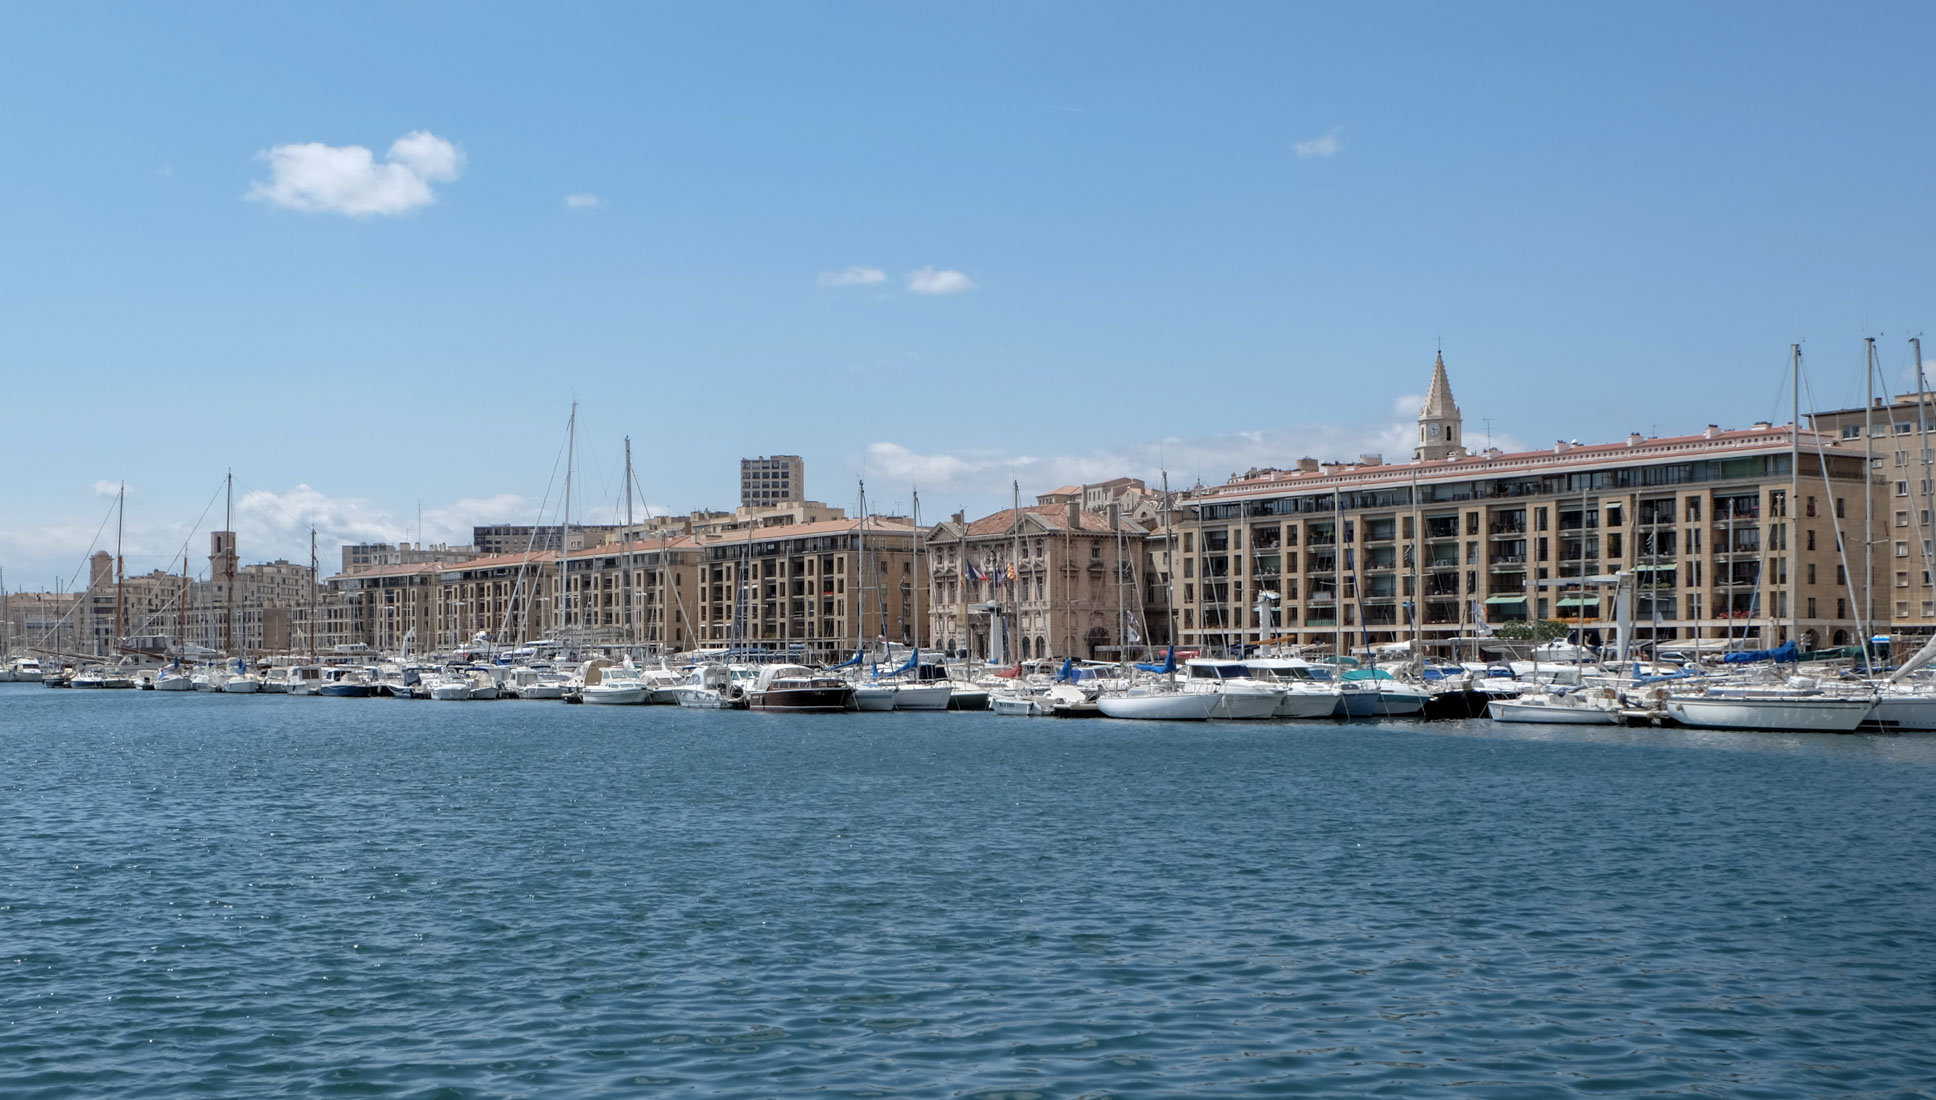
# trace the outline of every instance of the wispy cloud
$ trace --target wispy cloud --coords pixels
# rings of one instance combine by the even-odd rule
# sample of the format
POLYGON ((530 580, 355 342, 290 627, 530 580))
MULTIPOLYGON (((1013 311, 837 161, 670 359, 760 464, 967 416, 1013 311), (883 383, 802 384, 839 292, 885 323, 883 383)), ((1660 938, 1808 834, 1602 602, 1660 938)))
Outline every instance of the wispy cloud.
POLYGON ((566 207, 572 209, 595 209, 605 206, 604 202, 597 195, 590 193, 574 193, 566 196, 564 200, 566 207))
POLYGON ((841 271, 820 273, 817 277, 817 284, 822 287, 839 287, 876 285, 886 280, 885 272, 877 268, 861 266, 851 266, 841 271))
POLYGON ((121 483, 107 480, 96 480, 92 486, 92 492, 96 497, 112 498, 117 496, 121 491, 121 483))
POLYGON ((1294 149, 1297 156, 1302 159, 1317 157, 1329 158, 1339 152, 1342 146, 1341 137, 1342 127, 1334 127, 1326 133, 1316 138, 1294 142, 1294 149))
POLYGON ((963 293, 978 289, 978 283, 960 271, 925 267, 911 273, 908 277, 908 289, 915 293, 930 295, 945 295, 963 293))
MULTIPOLYGON (((1201 437, 1133 441, 1084 453, 1036 454, 989 450, 923 452, 891 440, 872 443, 852 461, 884 484, 911 483, 941 499, 952 498, 986 510, 1006 506, 1012 479, 1023 485, 1025 502, 1032 502, 1032 495, 1060 485, 1089 483, 1121 476, 1143 477, 1154 487, 1164 468, 1170 472, 1172 488, 1182 488, 1200 478, 1211 485, 1255 467, 1290 468, 1300 456, 1355 461, 1361 454, 1379 453, 1389 461, 1409 461, 1416 434, 1416 419, 1424 397, 1413 393, 1396 398, 1383 421, 1353 425, 1322 424, 1201 437)), ((1511 451, 1521 445, 1507 435, 1495 434, 1494 444, 1511 451)))
MULTIPOLYGON (((303 483, 283 492, 256 490, 245 494, 236 504, 237 539, 246 561, 276 556, 307 559, 309 531, 315 528, 326 564, 340 561, 340 546, 345 543, 419 541, 418 515, 397 516, 360 498, 333 498, 303 483)), ((423 511, 421 521, 421 540, 428 543, 469 544, 473 525, 512 522, 533 522, 533 507, 517 494, 501 494, 485 498, 464 498, 423 511)))
POLYGON ((301 211, 344 214, 353 217, 401 214, 436 201, 432 184, 457 180, 464 168, 464 155, 454 144, 427 131, 415 131, 393 142, 384 161, 378 162, 368 148, 307 143, 278 145, 257 155, 270 166, 270 179, 253 183, 245 198, 301 211))

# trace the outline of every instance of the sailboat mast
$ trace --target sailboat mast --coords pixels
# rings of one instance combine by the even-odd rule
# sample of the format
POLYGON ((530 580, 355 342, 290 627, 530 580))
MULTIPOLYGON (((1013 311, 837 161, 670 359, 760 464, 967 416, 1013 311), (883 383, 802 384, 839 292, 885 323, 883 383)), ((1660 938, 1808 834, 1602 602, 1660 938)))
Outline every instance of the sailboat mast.
POLYGON ((1875 358, 1874 338, 1865 338, 1865 463, 1863 468, 1864 568, 1863 620, 1861 626, 1864 675, 1873 674, 1873 667, 1870 655, 1870 639, 1874 629, 1873 569, 1873 527, 1872 512, 1874 461, 1873 429, 1875 358))
POLYGON ((1342 670, 1344 649, 1343 612, 1345 608, 1342 595, 1344 540, 1342 513, 1342 489, 1334 486, 1334 522, 1333 539, 1334 561, 1334 648, 1338 667, 1342 670))
POLYGON ((114 635, 110 645, 110 654, 120 649, 125 631, 124 604, 124 592, 125 572, 123 552, 123 539, 125 504, 125 482, 122 481, 119 492, 117 514, 115 621, 114 635))
POLYGON ((232 519, 232 469, 226 476, 225 522, 224 527, 229 539, 229 544, 222 562, 225 586, 225 605, 223 639, 223 651, 225 656, 233 656, 233 629, 235 594, 235 570, 233 565, 236 555, 235 538, 232 519))
POLYGON ((633 576, 634 561, 633 554, 634 534, 632 530, 633 520, 633 470, 631 452, 631 441, 629 435, 625 437, 626 481, 626 533, 625 578, 620 590, 626 601, 625 623, 630 627, 628 641, 636 647, 642 642, 642 631, 636 612, 636 589, 633 576))
POLYGON ((913 611, 914 625, 914 646, 917 651, 921 648, 922 634, 921 595, 922 591, 921 553, 923 541, 919 507, 918 488, 911 488, 911 495, 914 530, 913 570, 914 580, 913 587, 914 605, 913 611))
MULTIPOLYGON (((1422 556, 1423 536, 1421 503, 1419 497, 1418 474, 1419 462, 1412 463, 1411 490, 1413 537, 1409 544, 1412 554, 1412 594, 1409 610, 1412 628, 1412 658, 1423 667, 1422 626, 1424 597, 1422 571, 1422 556)), ((1466 615, 1466 609, 1462 608, 1460 612, 1461 620, 1466 615)))
POLYGON ((311 536, 311 576, 309 584, 310 609, 309 622, 307 631, 310 660, 313 665, 316 661, 317 645, 316 641, 317 623, 318 563, 316 528, 312 527, 311 536))
POLYGON ((568 606, 569 598, 569 572, 568 568, 569 524, 573 462, 575 451, 575 427, 577 404, 574 400, 568 422, 568 438, 559 554, 559 641, 562 646, 566 642, 569 630, 568 606))
POLYGON ((1929 581, 1932 569, 1930 529, 1930 516, 1932 485, 1931 454, 1925 385, 1922 366, 1922 357, 1919 338, 1910 338, 1910 344, 1918 382, 1917 391, 1918 438, 1920 451, 1921 484, 1919 494, 1922 504, 1916 511, 1916 534, 1920 546, 1925 582, 1929 581))
POLYGON ((1791 345, 1791 371, 1792 407, 1790 469, 1791 474, 1787 505, 1788 518, 1787 583, 1789 620, 1788 641, 1793 642, 1800 638, 1799 617, 1798 580, 1802 576, 1798 555, 1801 538, 1799 528, 1799 428, 1800 352, 1798 343, 1791 345))
POLYGON ((865 632, 867 625, 865 598, 869 586, 865 532, 867 524, 867 509, 864 480, 860 478, 858 482, 859 496, 859 523, 857 529, 857 557, 860 576, 854 579, 856 585, 855 598, 857 654, 866 651, 865 632))
POLYGON ((1166 556, 1165 561, 1165 574, 1167 585, 1166 612, 1168 640, 1173 647, 1177 640, 1176 617, 1175 578, 1174 564, 1176 547, 1173 520, 1173 503, 1168 486, 1166 469, 1162 473, 1166 556))
MULTIPOLYGON (((1019 501, 1019 481, 1015 479, 1012 483, 1013 495, 1012 547, 1009 568, 1013 616, 1009 631, 1008 657, 1019 667, 1021 597, 1020 593, 1021 529, 1021 511, 1019 501)), ((1118 628, 1120 632, 1120 613, 1118 628)))

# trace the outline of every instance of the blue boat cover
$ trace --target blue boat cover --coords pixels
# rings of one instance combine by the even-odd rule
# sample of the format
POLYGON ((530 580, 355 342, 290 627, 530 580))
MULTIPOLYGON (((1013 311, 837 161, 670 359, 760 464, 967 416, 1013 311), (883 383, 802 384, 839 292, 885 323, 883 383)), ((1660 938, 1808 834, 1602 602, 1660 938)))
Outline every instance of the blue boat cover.
POLYGON ((1764 661, 1787 662, 1794 662, 1798 660, 1798 647, 1796 641, 1791 641, 1775 649, 1729 653, 1724 656, 1724 662, 1731 664, 1756 663, 1764 661))
POLYGON ((1168 649, 1165 662, 1161 664, 1145 664, 1139 663, 1134 666, 1138 669, 1156 673, 1173 673, 1178 667, 1176 663, 1174 645, 1171 645, 1168 649))

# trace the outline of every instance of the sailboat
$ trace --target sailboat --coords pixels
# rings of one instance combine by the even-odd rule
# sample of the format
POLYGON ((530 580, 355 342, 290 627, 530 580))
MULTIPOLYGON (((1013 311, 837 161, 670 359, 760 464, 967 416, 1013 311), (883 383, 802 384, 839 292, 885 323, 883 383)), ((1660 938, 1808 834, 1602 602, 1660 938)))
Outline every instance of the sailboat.
POLYGON ((1175 677, 1177 666, 1174 643, 1170 645, 1163 665, 1131 665, 1128 659, 1127 628, 1129 621, 1122 593, 1123 575, 1121 546, 1121 520, 1116 521, 1119 544, 1117 566, 1118 629, 1123 632, 1117 645, 1122 682, 1128 686, 1101 692, 1094 701, 1103 716, 1116 719, 1175 721, 1206 721, 1213 715, 1223 698, 1222 692, 1185 692, 1179 690, 1175 677), (1138 681, 1131 680, 1135 670, 1163 677, 1138 681))
MULTIPOLYGON (((1667 714, 1682 725, 1703 728, 1805 732, 1853 732, 1874 711, 1879 698, 1874 693, 1836 694, 1824 692, 1816 682, 1799 677, 1771 685, 1736 683, 1713 686, 1701 693, 1671 694, 1664 703, 1667 714)), ((1798 545, 1799 437, 1799 399, 1802 364, 1799 344, 1791 345, 1794 420, 1791 424, 1791 482, 1787 502, 1790 547, 1798 545)), ((1750 663, 1755 660, 1777 662, 1796 660, 1798 653, 1794 628, 1796 607, 1790 600, 1791 632, 1788 643, 1775 649, 1748 654, 1729 654, 1730 663, 1750 663)), ((1869 340, 1866 367, 1873 379, 1873 340, 1869 340)), ((1869 620, 1860 621, 1865 642, 1864 665, 1869 665, 1866 644, 1869 620)), ((1825 484, 1827 477, 1827 458, 1818 451, 1825 484)))

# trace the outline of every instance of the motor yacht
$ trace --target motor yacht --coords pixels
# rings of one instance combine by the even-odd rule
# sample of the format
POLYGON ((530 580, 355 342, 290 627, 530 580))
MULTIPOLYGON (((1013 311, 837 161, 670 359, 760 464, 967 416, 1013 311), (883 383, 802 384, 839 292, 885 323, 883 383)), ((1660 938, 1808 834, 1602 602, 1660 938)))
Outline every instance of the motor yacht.
POLYGON ((1207 693, 1218 696, 1211 718, 1229 720, 1267 719, 1276 716, 1288 693, 1274 683, 1253 678, 1245 662, 1192 657, 1183 663, 1184 676, 1177 687, 1185 693, 1207 693))
POLYGON ((843 712, 854 709, 854 686, 836 676, 815 672, 803 666, 792 664, 778 664, 763 667, 754 686, 747 694, 750 709, 810 713, 843 712))

